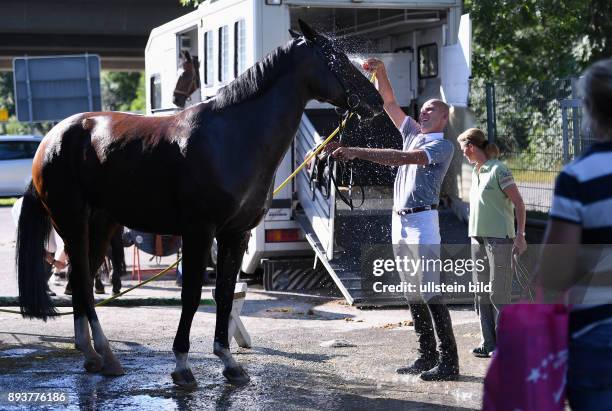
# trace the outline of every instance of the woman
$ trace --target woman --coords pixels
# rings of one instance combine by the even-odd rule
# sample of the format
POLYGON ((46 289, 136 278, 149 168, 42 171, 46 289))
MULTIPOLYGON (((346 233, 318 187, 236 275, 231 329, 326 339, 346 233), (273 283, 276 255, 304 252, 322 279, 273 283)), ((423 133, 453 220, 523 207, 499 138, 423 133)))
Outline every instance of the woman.
POLYGON ((559 295, 550 297, 546 291, 559 291, 563 294, 570 288, 570 302, 573 303, 570 315, 570 335, 567 392, 572 410, 609 410, 612 403, 612 294, 609 290, 610 279, 610 245, 612 241, 612 214, 609 210, 612 203, 612 100, 612 58, 596 63, 586 70, 581 81, 584 109, 583 124, 598 141, 579 157, 565 167, 557 178, 549 220, 543 243, 555 246, 546 245, 541 256, 538 278, 550 302, 559 302, 559 295), (589 287, 584 286, 583 279, 590 277, 586 274, 592 275, 589 287), (594 258, 588 259, 589 251, 595 248, 594 258), (581 257, 581 264, 576 264, 577 257, 581 257), (590 274, 587 267, 595 267, 590 274), (598 273, 605 274, 596 278, 598 273))
POLYGON ((520 254, 526 250, 525 229, 526 216, 524 203, 509 169, 498 159, 500 152, 498 146, 488 142, 483 132, 476 128, 470 128, 457 137, 463 154, 470 163, 474 165, 470 195, 469 235, 472 239, 473 248, 472 252, 474 261, 478 259, 489 259, 489 268, 482 271, 474 271, 473 282, 491 285, 491 293, 483 292, 476 294, 476 308, 479 314, 482 334, 482 343, 471 352, 477 357, 489 358, 496 346, 496 330, 498 314, 504 305, 510 303, 512 287, 511 259, 513 253, 520 254), (518 228, 515 232, 513 207, 515 209, 518 228))

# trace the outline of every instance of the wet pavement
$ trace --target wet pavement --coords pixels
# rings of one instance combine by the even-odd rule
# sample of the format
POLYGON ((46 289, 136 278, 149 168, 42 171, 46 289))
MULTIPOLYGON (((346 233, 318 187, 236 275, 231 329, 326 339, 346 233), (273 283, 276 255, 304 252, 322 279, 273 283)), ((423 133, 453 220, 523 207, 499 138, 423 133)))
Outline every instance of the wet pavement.
POLYGON ((478 342, 478 330, 472 312, 454 310, 455 329, 461 352, 462 375, 458 382, 426 383, 417 378, 395 375, 394 369, 416 355, 416 342, 412 327, 398 325, 410 318, 405 310, 364 311, 345 306, 337 301, 326 301, 294 296, 246 301, 242 319, 253 340, 252 349, 232 347, 235 356, 251 376, 252 381, 244 387, 235 387, 225 382, 220 361, 211 353, 214 322, 214 307, 202 307, 196 315, 192 329, 190 362, 199 387, 189 393, 174 388, 169 375, 175 366, 171 346, 180 312, 179 307, 106 307, 97 309, 102 326, 127 374, 113 379, 86 373, 82 367, 83 358, 72 346, 72 318, 66 317, 47 322, 22 320, 18 317, 3 318, 0 334, 0 386, 4 392, 31 390, 63 393, 69 398, 68 409, 209 409, 450 409, 478 409, 480 404, 482 380, 488 360, 471 358, 467 350, 478 342), (341 338, 351 342, 354 347, 322 348, 320 342, 341 338))
MULTIPOLYGON (((182 391, 173 386, 170 375, 175 365, 171 348, 180 314, 180 306, 103 307, 96 309, 102 326, 126 372, 124 376, 110 378, 84 372, 82 355, 74 349, 72 316, 65 316, 51 321, 24 320, 19 315, 0 314, 0 409, 69 409, 166 410, 201 409, 324 410, 459 410, 480 408, 483 377, 490 360, 473 358, 469 351, 480 342, 476 315, 466 307, 454 307, 451 311, 460 353, 461 375, 457 382, 422 382, 416 377, 398 375, 393 371, 416 355, 416 340, 413 327, 406 325, 411 315, 404 309, 359 310, 333 298, 268 292, 252 287, 248 292, 241 318, 251 336, 253 345, 251 349, 238 348, 233 342, 232 351, 251 377, 251 382, 244 386, 234 386, 225 382, 221 363, 212 353, 215 312, 214 306, 201 306, 194 320, 191 332, 190 364, 199 387, 192 391, 182 391), (8 403, 7 394, 16 392, 40 392, 65 394, 67 403, 8 403), (333 339, 346 339, 354 346, 338 348, 321 348, 320 343, 333 339)), ((14 242, 6 229, 8 209, 0 209, 0 297, 14 295, 14 242)), ((180 290, 171 279, 149 284, 142 294, 171 299, 179 298, 180 290)), ((209 297, 209 290, 204 290, 203 297, 209 297)))

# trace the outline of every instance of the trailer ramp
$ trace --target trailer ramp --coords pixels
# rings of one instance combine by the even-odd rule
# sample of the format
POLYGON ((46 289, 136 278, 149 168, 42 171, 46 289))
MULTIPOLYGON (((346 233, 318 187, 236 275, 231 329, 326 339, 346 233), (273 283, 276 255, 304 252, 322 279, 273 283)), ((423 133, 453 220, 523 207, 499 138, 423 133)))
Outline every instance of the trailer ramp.
MULTIPOLYGON (((373 280, 372 274, 362 269, 361 262, 362 247, 367 247, 367 244, 360 244, 354 241, 359 238, 360 227, 356 227, 359 221, 364 222, 363 215, 346 221, 347 228, 351 227, 350 233, 355 234, 352 243, 344 241, 340 238, 336 239, 335 250, 333 258, 329 260, 322 245, 304 213, 298 212, 296 218, 304 230, 306 238, 316 254, 317 264, 322 264, 348 303, 355 306, 364 307, 397 306, 408 305, 402 294, 380 294, 373 292, 372 284, 373 280)), ((382 228, 375 219, 370 218, 369 224, 382 228)), ((348 230, 344 239, 351 240, 348 230)))

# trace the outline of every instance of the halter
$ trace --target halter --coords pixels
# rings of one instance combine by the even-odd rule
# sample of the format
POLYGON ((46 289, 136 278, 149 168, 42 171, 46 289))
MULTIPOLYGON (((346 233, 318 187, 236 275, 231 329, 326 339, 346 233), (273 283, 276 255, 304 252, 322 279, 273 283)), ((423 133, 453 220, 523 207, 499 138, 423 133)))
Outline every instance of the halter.
MULTIPOLYGON (((325 199, 329 199, 333 185, 339 198, 352 210, 361 207, 365 201, 365 193, 363 187, 357 186, 361 193, 361 202, 355 207, 352 196, 353 192, 354 172, 352 161, 347 162, 347 165, 334 159, 329 152, 323 160, 315 155, 313 166, 309 177, 310 187, 312 194, 312 201, 315 197, 315 190, 318 188, 325 199), (348 169, 349 174, 348 189, 347 195, 343 194, 337 181, 337 176, 340 176, 340 182, 344 181, 344 176, 348 169)), ((338 140, 341 144, 344 132, 347 122, 355 112, 347 111, 346 113, 339 115, 339 127, 338 125, 339 136, 338 140)))

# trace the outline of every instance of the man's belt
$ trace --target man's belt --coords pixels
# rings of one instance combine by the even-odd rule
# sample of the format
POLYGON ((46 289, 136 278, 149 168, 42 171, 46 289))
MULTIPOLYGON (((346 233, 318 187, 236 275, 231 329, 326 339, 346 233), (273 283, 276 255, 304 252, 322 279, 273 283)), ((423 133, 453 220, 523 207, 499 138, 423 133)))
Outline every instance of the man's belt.
POLYGON ((394 212, 401 216, 405 216, 405 215, 418 213, 424 211, 435 210, 439 207, 436 205, 429 205, 427 206, 422 206, 410 208, 406 208, 397 210, 394 210, 394 212))

